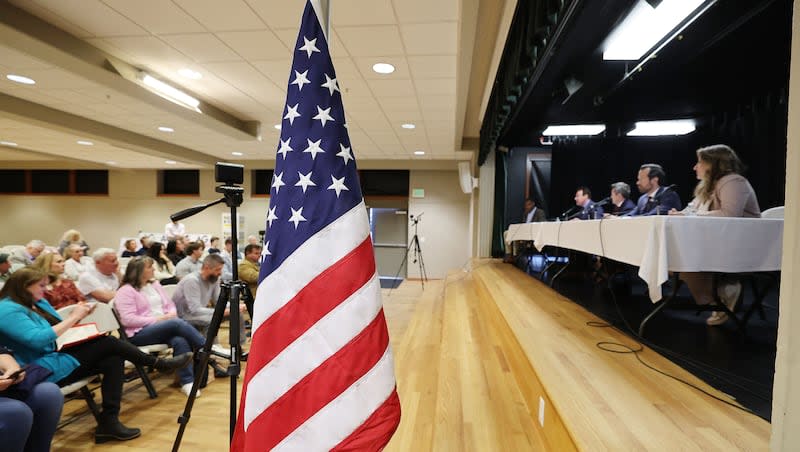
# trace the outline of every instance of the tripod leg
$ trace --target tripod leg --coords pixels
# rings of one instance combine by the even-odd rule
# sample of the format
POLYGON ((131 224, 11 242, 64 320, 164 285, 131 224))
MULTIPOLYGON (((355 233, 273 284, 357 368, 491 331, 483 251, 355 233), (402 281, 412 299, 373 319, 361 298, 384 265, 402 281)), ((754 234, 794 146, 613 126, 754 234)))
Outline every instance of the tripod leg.
POLYGON ((227 284, 223 284, 206 334, 206 340, 203 348, 195 355, 197 359, 194 375, 194 381, 183 411, 177 420, 180 425, 179 430, 174 441, 172 451, 176 452, 180 449, 180 444, 190 417, 191 413, 203 373, 207 371, 209 359, 209 352, 218 333, 219 328, 224 317, 224 311, 230 296, 230 289, 227 284))
MULTIPOLYGON (((399 266, 394 279, 396 282, 399 277, 399 275, 407 261, 408 261, 408 254, 411 249, 413 243, 413 239, 409 244, 406 249, 406 253, 404 253, 404 256, 399 266)), ((391 294, 391 291, 395 289, 394 283, 389 293, 391 294)))
POLYGON ((423 284, 423 290, 424 288, 424 282, 427 282, 428 279, 423 257, 420 243, 418 238, 415 234, 416 253, 418 254, 419 264, 420 273, 422 278, 423 284))

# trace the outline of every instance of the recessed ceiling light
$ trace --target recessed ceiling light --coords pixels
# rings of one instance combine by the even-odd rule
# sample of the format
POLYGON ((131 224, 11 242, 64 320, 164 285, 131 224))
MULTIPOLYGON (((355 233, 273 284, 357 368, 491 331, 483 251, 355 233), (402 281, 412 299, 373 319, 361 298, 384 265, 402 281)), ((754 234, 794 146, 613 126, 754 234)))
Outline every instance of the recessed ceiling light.
POLYGON ((173 165, 177 163, 176 161, 172 160, 166 160, 165 163, 168 164, 173 165))
POLYGON ((111 165, 115 165, 118 163, 114 161, 107 161, 106 164, 111 165))
POLYGON ((78 139, 77 144, 87 146, 93 146, 94 144, 93 142, 85 140, 79 140, 78 139))
POLYGON ((373 65, 373 71, 380 74, 390 74, 394 72, 396 68, 392 65, 388 63, 377 63, 373 65))
POLYGON ((201 79, 203 77, 201 73, 198 72, 188 68, 183 68, 178 71, 179 74, 184 77, 192 79, 197 80, 201 79))
POLYGON ((404 129, 415 129, 416 127, 416 125, 411 123, 406 123, 401 125, 401 127, 404 129))
POLYGON ((274 127, 277 130, 281 130, 282 127, 281 124, 275 124, 274 127))
POLYGON ((32 79, 24 76, 12 74, 7 74, 6 78, 12 81, 23 84, 32 85, 36 83, 35 80, 32 79))
POLYGON ((162 126, 161 126, 157 128, 160 131, 170 133, 174 132, 174 129, 170 127, 162 126))
POLYGON ((231 153, 232 155, 237 156, 241 156, 245 155, 241 152, 237 152, 235 151, 231 153))
POLYGON ((10 146, 15 147, 13 146, 18 146, 18 144, 14 142, 8 141, 0 141, 0 145, 6 146, 10 146))
POLYGON ((414 152, 414 155, 420 156, 425 155, 425 151, 419 150, 414 152))

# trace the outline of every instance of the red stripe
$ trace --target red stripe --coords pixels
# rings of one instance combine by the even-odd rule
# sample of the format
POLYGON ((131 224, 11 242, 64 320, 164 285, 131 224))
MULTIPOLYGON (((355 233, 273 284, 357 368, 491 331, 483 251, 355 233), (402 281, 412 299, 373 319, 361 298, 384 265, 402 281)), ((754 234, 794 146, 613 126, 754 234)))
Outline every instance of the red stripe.
POLYGON ((340 452, 349 451, 380 451, 386 446, 399 425, 401 413, 401 408, 399 398, 395 388, 391 395, 383 403, 363 424, 344 440, 330 450, 340 452))
POLYGON ((369 235, 359 246, 323 272, 302 289, 293 299, 262 323, 253 335, 245 381, 246 386, 252 377, 259 370, 270 362, 288 346, 326 315, 368 282, 375 272, 374 253, 369 235))
POLYGON ((268 450, 274 447, 317 412, 333 400, 374 367, 387 349, 389 341, 383 310, 381 310, 374 320, 350 342, 306 376, 253 420, 247 430, 246 451, 259 451, 268 450))

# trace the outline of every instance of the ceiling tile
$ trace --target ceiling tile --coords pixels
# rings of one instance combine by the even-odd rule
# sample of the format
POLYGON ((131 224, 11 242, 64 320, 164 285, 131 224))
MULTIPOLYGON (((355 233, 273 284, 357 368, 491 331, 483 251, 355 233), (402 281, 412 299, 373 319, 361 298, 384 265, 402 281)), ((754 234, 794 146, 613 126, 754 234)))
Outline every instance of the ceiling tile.
POLYGON ((398 27, 393 25, 386 25, 382 26, 346 27, 336 27, 336 33, 341 40, 349 54, 354 57, 387 56, 404 55, 404 51, 398 27))
POLYGON ((171 1, 159 0, 102 0, 109 6, 153 34, 172 34, 198 32, 206 31, 204 27, 171 1))
POLYGON ((421 24, 402 24, 400 27, 404 44, 408 55, 456 55, 458 50, 457 33, 458 24, 455 22, 441 22, 443 23, 421 24))
POLYGON ((216 75, 267 107, 282 110, 285 99, 285 88, 280 88, 248 63, 244 62, 233 62, 231 63, 210 63, 203 65, 216 75))
POLYGON ((244 0, 227 0, 223 1, 211 0, 173 0, 185 11, 211 31, 238 31, 263 29, 265 25, 244 0))
POLYGON ((277 60, 261 60, 251 61, 251 64, 260 72, 269 78, 274 83, 279 86, 288 86, 289 80, 290 79, 291 63, 288 58, 277 60))
POLYGON ((294 29, 296 34, 299 28, 306 1, 304 0, 246 0, 252 9, 257 13, 259 17, 273 29, 288 28, 294 29))
POLYGON ((375 96, 379 99, 386 97, 411 96, 415 96, 415 90, 410 80, 369 80, 368 83, 372 90, 375 96))
POLYGON ((190 34, 185 34, 165 35, 160 38, 171 46, 195 61, 200 63, 211 62, 238 61, 242 59, 239 54, 235 52, 215 35, 210 33, 194 33, 190 34))
POLYGON ((129 19, 98 0, 36 0, 40 5, 57 14, 67 21, 75 24, 95 36, 101 37, 110 36, 123 36, 146 35, 148 32, 129 19))
POLYGON ((189 63, 190 59, 164 42, 157 38, 152 36, 145 37, 110 37, 105 39, 106 42, 120 50, 134 59, 134 61, 127 61, 135 65, 140 64, 148 64, 161 61, 170 61, 174 63, 180 62, 189 63))
POLYGON ((398 19, 402 23, 418 22, 451 21, 460 20, 459 0, 394 0, 394 6, 398 19))
POLYGON ((337 0, 332 2, 331 17, 333 26, 339 26, 356 25, 360 26, 367 25, 373 25, 396 24, 393 8, 390 0, 337 0))
POLYGON ((438 55, 436 56, 412 56, 408 57, 408 62, 412 76, 416 79, 456 78, 457 59, 455 55, 438 55))
POLYGON ((452 100, 456 92, 456 85, 457 81, 454 77, 453 79, 439 79, 415 80, 414 84, 420 96, 439 95, 449 95, 452 100))
POLYGON ((254 31, 222 32, 217 33, 217 36, 240 55, 246 59, 250 60, 267 59, 288 58, 290 54, 289 49, 277 38, 275 34, 268 30, 258 30, 254 31))

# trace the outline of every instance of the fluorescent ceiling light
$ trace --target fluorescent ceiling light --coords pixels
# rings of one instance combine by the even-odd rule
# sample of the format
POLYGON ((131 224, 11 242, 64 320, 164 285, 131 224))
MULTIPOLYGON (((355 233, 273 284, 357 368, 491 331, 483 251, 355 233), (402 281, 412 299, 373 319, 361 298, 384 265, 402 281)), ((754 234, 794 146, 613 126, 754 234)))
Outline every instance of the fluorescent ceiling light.
POLYGON ((168 164, 173 165, 177 163, 176 161, 172 160, 166 160, 165 163, 168 164))
POLYGON ((552 125, 547 127, 541 134, 545 136, 584 136, 597 135, 605 131, 606 126, 602 124, 596 125, 552 125))
POLYGON ((416 155, 420 156, 425 155, 425 151, 419 150, 414 152, 414 155, 416 155))
POLYGON ((14 142, 8 141, 0 141, 0 145, 6 146, 10 146, 14 147, 19 145, 18 144, 14 142))
POLYGON ((78 139, 77 144, 87 146, 93 146, 94 144, 93 142, 85 140, 79 140, 78 139))
POLYGON ((160 131, 170 133, 174 132, 174 129, 170 127, 162 126, 161 126, 157 128, 160 131))
POLYGON ((603 54, 603 60, 638 60, 687 18, 702 4, 705 0, 664 0, 654 9, 646 0, 639 0, 622 22, 609 36, 603 54))
POLYGON ((696 127, 695 121, 691 119, 683 119, 681 120, 647 121, 636 122, 634 129, 627 133, 628 136, 652 136, 675 135, 685 135, 695 131, 696 127))
POLYGON ((392 65, 388 63, 377 63, 373 65, 373 71, 380 74, 390 74, 394 72, 396 68, 392 65))
POLYGON ((7 74, 6 78, 12 81, 23 84, 32 85, 36 83, 35 80, 32 79, 24 76, 12 74, 7 74))
POLYGON ((200 101, 178 89, 159 80, 147 74, 142 72, 141 77, 142 83, 153 90, 157 94, 177 104, 196 111, 200 112, 199 107, 200 101))
POLYGON ((241 152, 237 152, 235 151, 231 153, 232 155, 237 156, 243 156, 243 153, 241 152))
POLYGON ((415 129, 416 127, 416 125, 415 124, 407 123, 406 124, 402 124, 401 127, 404 129, 415 129))
POLYGON ((181 76, 192 79, 197 80, 202 79, 203 75, 201 73, 188 68, 183 68, 178 71, 178 72, 181 76))

